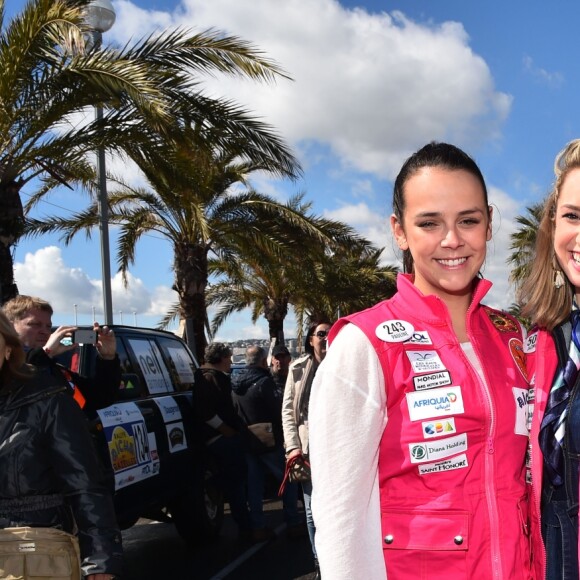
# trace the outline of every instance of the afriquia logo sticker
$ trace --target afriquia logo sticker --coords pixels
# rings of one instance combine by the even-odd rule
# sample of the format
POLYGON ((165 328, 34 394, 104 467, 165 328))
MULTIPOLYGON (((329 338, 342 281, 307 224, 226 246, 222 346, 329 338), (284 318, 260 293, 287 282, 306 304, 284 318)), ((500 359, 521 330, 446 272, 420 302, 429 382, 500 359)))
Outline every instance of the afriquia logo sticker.
POLYGON ((464 408, 461 390, 461 386, 453 386, 421 391, 417 391, 406 393, 407 404, 411 421, 415 421, 464 413, 464 408))
POLYGON ((395 343, 396 342, 405 342, 413 335, 414 329, 412 324, 403 320, 389 320, 381 323, 376 327, 375 332, 376 336, 382 341, 395 343))

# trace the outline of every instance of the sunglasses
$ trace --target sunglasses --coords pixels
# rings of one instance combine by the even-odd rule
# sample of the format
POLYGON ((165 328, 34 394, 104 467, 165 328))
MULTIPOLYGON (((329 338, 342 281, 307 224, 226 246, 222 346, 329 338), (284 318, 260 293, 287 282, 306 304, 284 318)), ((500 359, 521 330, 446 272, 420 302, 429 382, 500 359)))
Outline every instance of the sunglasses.
POLYGON ((319 338, 326 338, 328 334, 328 331, 322 331, 322 330, 314 333, 314 337, 315 336, 319 338))

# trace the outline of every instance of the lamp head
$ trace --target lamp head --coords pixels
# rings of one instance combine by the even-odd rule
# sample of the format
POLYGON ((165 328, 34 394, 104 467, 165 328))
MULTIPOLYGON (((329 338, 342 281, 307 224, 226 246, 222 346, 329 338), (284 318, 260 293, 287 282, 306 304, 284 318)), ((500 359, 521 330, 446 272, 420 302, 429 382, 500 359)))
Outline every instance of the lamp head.
POLYGON ((111 0, 93 0, 88 3, 84 11, 84 15, 85 23, 92 29, 102 34, 110 30, 114 23, 116 18, 116 15, 111 0))

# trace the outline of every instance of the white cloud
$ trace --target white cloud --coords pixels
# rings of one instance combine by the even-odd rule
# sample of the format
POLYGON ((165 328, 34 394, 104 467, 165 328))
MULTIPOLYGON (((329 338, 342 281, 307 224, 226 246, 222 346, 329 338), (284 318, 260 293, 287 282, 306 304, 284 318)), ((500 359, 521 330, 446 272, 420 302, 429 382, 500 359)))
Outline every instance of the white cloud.
MULTIPOLYGON (((93 309, 97 318, 102 319, 102 285, 100 279, 92 279, 80 268, 69 267, 63 260, 61 249, 55 246, 49 246, 25 255, 24 262, 16 262, 14 266, 15 276, 21 294, 38 296, 50 302, 55 312, 55 320, 57 315, 65 317, 71 322, 76 311, 80 323, 86 324, 92 319, 93 309)), ((148 325, 154 325, 163 314, 175 293, 168 287, 159 286, 151 293, 140 279, 128 273, 128 288, 123 287, 120 273, 114 276, 111 284, 115 323, 120 323, 121 311, 125 323, 133 323, 133 312, 137 313, 141 319, 145 317, 148 325)))
POLYGON ((551 72, 536 65, 530 56, 524 56, 523 60, 524 70, 539 82, 553 88, 560 88, 564 83, 564 76, 559 72, 551 72))
POLYGON ((214 94, 233 98, 262 116, 295 146, 311 142, 327 145, 344 166, 392 178, 406 156, 426 141, 448 139, 466 145, 498 138, 501 124, 511 109, 511 96, 497 91, 486 62, 473 52, 462 23, 446 22, 438 25, 413 22, 401 12, 371 14, 360 8, 347 9, 334 0, 299 0, 283 3, 266 0, 255 0, 251 3, 232 0, 185 0, 172 14, 143 10, 124 0, 116 3, 118 21, 109 34, 123 44, 138 30, 143 34, 168 26, 182 25, 198 31, 212 27, 237 35, 254 44, 283 67, 294 78, 294 82, 279 80, 276 85, 262 85, 223 76, 205 83, 214 94))

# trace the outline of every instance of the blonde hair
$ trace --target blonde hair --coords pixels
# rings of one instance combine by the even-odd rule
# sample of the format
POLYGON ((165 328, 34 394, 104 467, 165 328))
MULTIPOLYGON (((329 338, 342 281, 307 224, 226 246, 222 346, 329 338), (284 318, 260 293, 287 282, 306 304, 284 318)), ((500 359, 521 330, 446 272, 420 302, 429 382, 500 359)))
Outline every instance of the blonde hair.
POLYGON ((523 304, 522 315, 529 318, 539 326, 550 331, 568 318, 572 307, 574 288, 562 271, 555 257, 553 246, 555 227, 555 217, 558 197, 565 179, 572 170, 580 168, 580 138, 568 143, 564 149, 557 155, 554 165, 555 181, 552 189, 545 201, 536 239, 535 253, 528 276, 518 291, 518 300, 523 304), (564 281, 564 285, 558 289, 554 284, 554 280, 557 273, 561 275, 564 281))
POLYGON ((0 311, 0 332, 6 344, 11 350, 9 358, 5 361, 0 370, 0 388, 5 387, 9 381, 15 378, 26 378, 30 376, 30 370, 25 364, 25 353, 20 340, 12 324, 3 312, 0 311))
POLYGON ((24 318, 33 310, 38 310, 46 312, 52 316, 53 314, 53 310, 50 304, 46 301, 38 297, 23 295, 18 295, 5 303, 1 308, 10 321, 15 322, 24 318))

